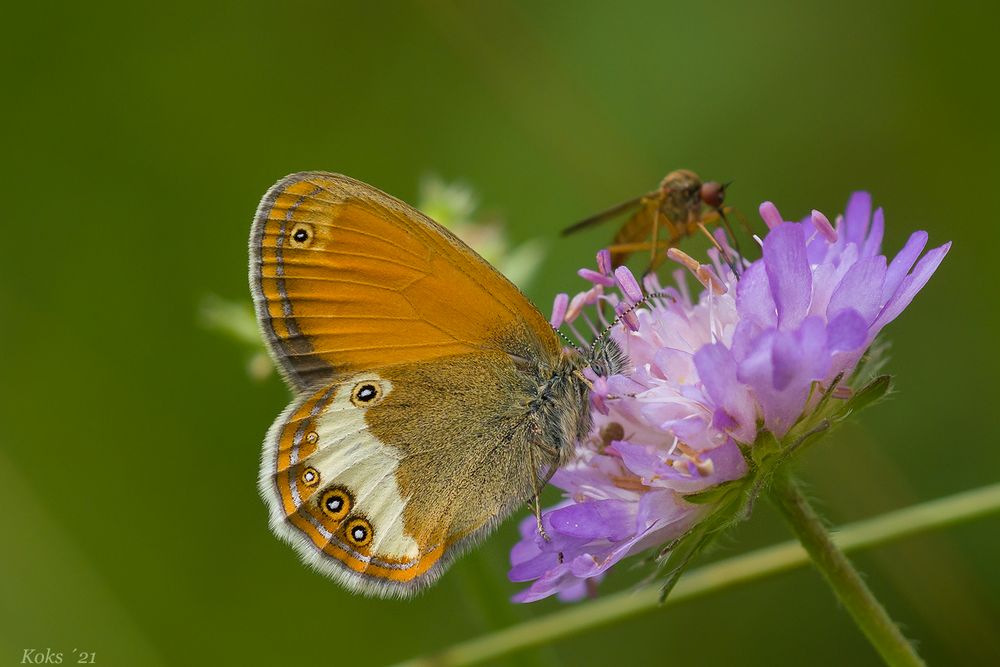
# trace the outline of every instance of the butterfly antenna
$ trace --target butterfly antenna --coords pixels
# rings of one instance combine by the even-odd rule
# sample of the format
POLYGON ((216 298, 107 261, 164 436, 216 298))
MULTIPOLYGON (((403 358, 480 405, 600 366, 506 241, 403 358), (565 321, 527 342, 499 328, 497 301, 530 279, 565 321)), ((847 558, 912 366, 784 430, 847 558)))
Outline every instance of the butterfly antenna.
POLYGON ((553 328, 557 335, 561 338, 573 348, 576 352, 582 356, 584 355, 584 351, 558 328, 554 327, 553 328))
POLYGON ((623 318, 637 309, 642 306, 650 306, 654 298, 674 298, 664 292, 655 292, 645 296, 626 309, 616 316, 614 320, 603 330, 595 340, 593 347, 596 348, 597 344, 605 341, 612 330, 623 318))

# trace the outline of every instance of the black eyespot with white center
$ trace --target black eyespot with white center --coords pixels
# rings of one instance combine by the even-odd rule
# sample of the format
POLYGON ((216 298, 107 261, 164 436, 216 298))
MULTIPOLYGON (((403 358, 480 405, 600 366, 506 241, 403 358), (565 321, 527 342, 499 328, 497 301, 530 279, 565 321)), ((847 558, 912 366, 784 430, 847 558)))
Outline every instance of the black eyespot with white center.
POLYGON ((338 522, 343 520, 351 511, 353 504, 353 500, 350 493, 345 489, 340 487, 336 487, 325 490, 321 495, 319 499, 319 505, 324 514, 331 519, 338 522))
POLYGON ((297 223, 291 232, 291 246, 301 248, 308 247, 311 243, 313 239, 313 231, 310 225, 303 223, 297 223))
POLYGON ((308 487, 314 487, 319 483, 320 479, 319 472, 314 468, 310 466, 305 468, 300 475, 300 479, 303 484, 308 487))
POLYGON ((353 389, 351 397, 352 403, 357 407, 367 407, 375 404, 382 398, 382 391, 381 387, 378 383, 370 381, 365 381, 357 384, 353 389))
POLYGON ((348 542, 355 547, 364 547, 371 543, 373 536, 373 530, 369 521, 362 517, 357 517, 350 520, 347 525, 345 531, 348 542))

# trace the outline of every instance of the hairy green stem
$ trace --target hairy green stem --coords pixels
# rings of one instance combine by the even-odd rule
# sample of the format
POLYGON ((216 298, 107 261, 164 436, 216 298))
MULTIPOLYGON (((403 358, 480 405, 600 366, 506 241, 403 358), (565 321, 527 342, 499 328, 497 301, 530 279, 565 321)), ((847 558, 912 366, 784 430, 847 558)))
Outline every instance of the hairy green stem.
MULTIPOLYGON (((548 644, 556 640, 734 586, 793 569, 809 563, 809 556, 797 542, 786 542, 695 569, 684 575, 664 604, 659 605, 659 587, 655 586, 608 595, 593 601, 570 606, 546 616, 501 629, 489 634, 454 645, 436 654, 400 663, 409 667, 453 667, 476 664, 539 645, 548 644)), ((844 526, 835 532, 832 539, 838 547, 848 552, 874 546, 916 534, 1000 512, 1000 483, 919 504, 844 526)))
POLYGON ((896 667, 919 667, 925 664, 863 580, 844 553, 834 542, 830 533, 786 469, 776 473, 769 494, 771 499, 783 514, 811 558, 815 567, 819 570, 856 623, 887 664, 896 667))

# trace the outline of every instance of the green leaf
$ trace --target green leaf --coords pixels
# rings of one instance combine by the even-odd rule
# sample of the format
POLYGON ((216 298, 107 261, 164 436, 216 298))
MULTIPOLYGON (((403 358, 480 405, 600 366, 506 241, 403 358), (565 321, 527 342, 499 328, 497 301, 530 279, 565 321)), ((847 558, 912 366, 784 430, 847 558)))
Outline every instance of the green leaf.
POLYGON ((745 477, 721 483, 705 491, 690 494, 683 496, 686 501, 694 504, 703 505, 719 503, 730 499, 730 496, 741 492, 746 485, 747 481, 745 477))
POLYGON ((757 476, 748 474, 745 478, 722 483, 704 492, 689 495, 684 499, 700 504, 715 503, 715 507, 688 532, 673 542, 664 557, 660 568, 662 580, 660 595, 661 603, 665 600, 683 573, 695 558, 719 535, 732 525, 746 518, 746 512, 741 511, 749 501, 749 490, 757 476))
POLYGON ((706 525, 702 524, 680 539, 671 551, 663 568, 666 572, 661 584, 659 602, 663 604, 681 576, 693 560, 710 542, 715 533, 708 530, 706 525))
POLYGON ((854 412, 859 411, 883 398, 887 394, 891 387, 891 376, 887 375, 881 375, 873 380, 859 391, 847 401, 840 413, 845 416, 854 412))

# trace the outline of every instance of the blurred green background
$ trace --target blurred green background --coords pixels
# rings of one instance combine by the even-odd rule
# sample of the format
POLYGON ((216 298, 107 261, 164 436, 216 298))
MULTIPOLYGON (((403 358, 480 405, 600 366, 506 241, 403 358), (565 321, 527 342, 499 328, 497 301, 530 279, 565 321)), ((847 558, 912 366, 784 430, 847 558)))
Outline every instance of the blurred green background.
MULTIPOLYGON (((995 481, 1000 467, 1000 422, 989 413, 998 400, 996 188, 1000 178, 995 11, 983 3, 819 3, 507 2, 329 3, 213 2, 17 4, 4 9, 2 121, 6 251, 0 269, 4 369, 0 381, 0 500, 5 508, 0 555, 0 664, 17 664, 24 648, 94 651, 103 665, 388 663, 552 611, 559 602, 511 606, 505 559, 516 533, 512 520, 418 600, 392 603, 353 597, 300 564, 293 551, 272 536, 255 486, 260 440, 289 395, 277 379, 255 384, 245 374, 246 350, 198 324, 198 305, 206 294, 247 301, 246 240, 253 210, 267 186, 292 170, 325 169, 349 174, 413 202, 420 178, 431 171, 474 186, 485 209, 505 217, 514 241, 546 236, 553 250, 529 293, 547 311, 554 292, 580 288, 574 269, 589 264, 611 227, 556 242, 559 227, 655 185, 665 172, 683 166, 720 180, 735 179, 728 201, 755 217, 757 203, 772 198, 789 218, 818 208, 834 216, 854 188, 868 188, 888 213, 887 248, 894 253, 913 228, 929 229, 933 246, 954 239, 952 254, 909 310, 889 330, 898 394, 810 452, 801 472, 829 518, 841 523, 995 481)), ((877 664, 877 658, 813 570, 800 570, 571 638, 503 664, 877 664)), ((994 664, 1000 654, 1000 516, 876 549, 857 558, 873 587, 933 664, 994 664)), ((790 537, 770 507, 765 504, 707 558, 729 556, 790 537)), ((625 589, 637 575, 623 571, 608 579, 602 591, 625 589)))

